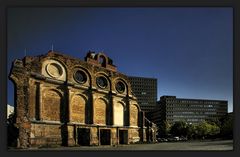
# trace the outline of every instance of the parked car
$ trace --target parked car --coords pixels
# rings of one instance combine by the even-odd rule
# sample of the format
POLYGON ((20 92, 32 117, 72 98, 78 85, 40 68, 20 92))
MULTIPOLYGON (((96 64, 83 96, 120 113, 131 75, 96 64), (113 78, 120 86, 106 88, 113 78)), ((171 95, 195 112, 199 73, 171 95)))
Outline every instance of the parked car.
POLYGON ((175 141, 179 141, 181 139, 177 136, 173 137, 175 141))
POLYGON ((173 142, 179 141, 179 137, 177 136, 173 137, 170 137, 167 139, 168 141, 173 142))
POLYGON ((158 140, 157 138, 158 142, 165 142, 169 141, 165 138, 158 138, 158 140))
POLYGON ((168 137, 167 140, 170 142, 174 142, 176 140, 172 137, 168 137))
POLYGON ((187 137, 180 137, 180 139, 178 140, 183 141, 187 141, 188 140, 187 137))

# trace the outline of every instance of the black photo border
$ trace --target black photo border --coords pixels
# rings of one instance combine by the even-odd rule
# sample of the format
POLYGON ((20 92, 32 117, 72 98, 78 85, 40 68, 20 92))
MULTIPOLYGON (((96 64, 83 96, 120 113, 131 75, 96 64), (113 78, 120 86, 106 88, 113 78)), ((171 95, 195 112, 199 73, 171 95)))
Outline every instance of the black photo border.
POLYGON ((190 156, 219 156, 217 157, 226 156, 239 156, 240 148, 240 92, 239 94, 240 80, 239 74, 240 72, 240 51, 239 47, 240 43, 240 30, 239 32, 240 27, 239 23, 240 19, 240 6, 238 0, 166 0, 160 0, 156 1, 148 0, 130 0, 126 1, 120 0, 0 0, 0 23, 1 27, 0 32, 1 37, 0 48, 1 48, 0 55, 0 66, 1 70, 0 85, 1 90, 0 98, 1 104, 0 113, 1 121, 0 132, 1 138, 0 142, 1 146, 1 156, 40 156, 45 155, 70 156, 74 155, 81 156, 116 156, 114 155, 121 156, 123 155, 130 156, 134 155, 139 156, 183 156, 187 157, 190 156), (7 138, 6 119, 7 89, 7 17, 7 10, 12 7, 232 7, 233 9, 233 71, 233 102, 234 124, 234 151, 183 151, 182 152, 178 151, 91 151, 29 151, 7 151, 7 143, 6 136, 7 138))

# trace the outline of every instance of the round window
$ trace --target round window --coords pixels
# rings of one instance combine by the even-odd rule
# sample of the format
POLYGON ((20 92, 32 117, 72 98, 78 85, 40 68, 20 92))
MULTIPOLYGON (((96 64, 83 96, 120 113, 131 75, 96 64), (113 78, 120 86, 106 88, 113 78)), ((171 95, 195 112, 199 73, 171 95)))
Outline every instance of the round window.
POLYGON ((97 77, 96 81, 98 86, 101 88, 106 88, 108 84, 107 81, 107 79, 105 77, 101 76, 99 77, 97 77))
POLYGON ((51 76, 55 78, 59 78, 58 77, 62 76, 63 72, 63 71, 60 65, 56 63, 51 63, 47 65, 46 68, 47 73, 51 76))
POLYGON ((83 71, 79 70, 77 72, 76 70, 74 77, 77 82, 82 84, 86 82, 87 81, 87 77, 85 73, 83 71))
POLYGON ((117 82, 116 85, 116 89, 119 93, 123 93, 125 90, 125 86, 123 82, 117 82))

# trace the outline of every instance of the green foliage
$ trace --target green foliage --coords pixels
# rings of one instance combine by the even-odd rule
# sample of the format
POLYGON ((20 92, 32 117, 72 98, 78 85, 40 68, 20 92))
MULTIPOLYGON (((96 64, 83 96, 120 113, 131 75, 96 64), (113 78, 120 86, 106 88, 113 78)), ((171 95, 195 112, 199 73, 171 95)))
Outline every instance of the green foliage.
POLYGON ((207 137, 212 137, 218 135, 220 132, 220 128, 217 124, 213 123, 211 123, 211 124, 206 121, 201 122, 199 125, 196 126, 196 131, 197 137, 204 139, 207 137))
POLYGON ((221 129, 221 136, 225 138, 231 138, 232 140, 233 134, 233 117, 229 117, 225 118, 222 122, 221 129))
POLYGON ((192 139, 196 134, 196 126, 192 124, 188 124, 187 127, 187 134, 186 132, 188 139, 192 139))
POLYGON ((183 121, 178 121, 180 122, 175 122, 171 128, 170 131, 171 134, 177 136, 186 136, 187 134, 187 123, 183 121))
POLYGON ((16 119, 15 114, 11 114, 7 120, 7 134, 8 146, 14 146, 14 148, 17 144, 18 133, 18 129, 16 128, 14 124, 16 119))
POLYGON ((158 135, 159 133, 160 137, 164 137, 168 135, 170 131, 171 127, 170 123, 167 121, 163 121, 158 129, 158 135))
POLYGON ((202 137, 203 139, 205 135, 206 136, 208 131, 207 128, 208 130, 207 126, 207 122, 205 121, 202 122, 198 125, 196 127, 196 131, 197 137, 202 137))
POLYGON ((166 134, 169 134, 171 127, 170 123, 167 121, 165 121, 165 126, 166 130, 165 128, 166 134))
MULTIPOLYGON (((201 123, 197 124, 190 124, 183 121, 177 121, 179 122, 175 122, 170 129, 170 131, 171 135, 176 136, 181 136, 188 137, 188 139, 197 138, 205 139, 206 138, 214 138, 220 134, 220 127, 215 122, 211 121, 212 122, 206 121, 202 121, 201 123)), ((227 131, 227 126, 226 129, 227 131)))
POLYGON ((217 126, 221 127, 221 123, 219 119, 215 118, 216 119, 210 119, 206 120, 207 122, 208 123, 213 125, 217 125, 217 126))
POLYGON ((216 124, 210 124, 210 130, 209 135, 212 136, 218 135, 220 132, 220 127, 216 124))

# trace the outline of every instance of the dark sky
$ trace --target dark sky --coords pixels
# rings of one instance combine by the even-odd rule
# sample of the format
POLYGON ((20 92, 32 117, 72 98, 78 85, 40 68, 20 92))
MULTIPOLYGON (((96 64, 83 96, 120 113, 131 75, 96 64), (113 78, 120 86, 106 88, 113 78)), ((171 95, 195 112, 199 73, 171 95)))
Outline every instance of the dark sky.
MULTIPOLYGON (((232 111, 233 87, 233 21, 232 8, 225 7, 203 8, 199 7, 187 8, 176 7, 126 8, 83 8, 77 7, 73 8, 8 8, 8 73, 12 62, 15 59, 24 57, 24 49, 27 48, 27 55, 33 56, 47 53, 53 43, 55 50, 83 60, 88 50, 98 52, 102 51, 108 56, 113 59, 113 63, 117 66, 119 71, 127 75, 147 77, 153 77, 158 79, 158 98, 163 95, 174 95, 180 98, 190 98, 211 99, 228 100, 229 105, 228 112, 232 111)), ((9 80, 8 85, 8 103, 13 105, 13 85, 9 80)))

